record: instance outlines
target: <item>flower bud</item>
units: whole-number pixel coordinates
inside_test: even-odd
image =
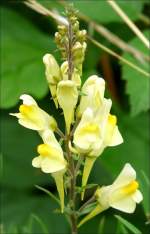
[[[80,31],[79,30],[77,34],[78,42],[79,40],[82,44],[86,39],[87,31],[85,30],[81,30]]]
[[[78,108],[77,114],[79,118],[85,110],[88,106],[89,107],[94,111],[96,111],[102,106],[103,98],[104,100],[105,83],[104,79],[101,78],[95,75],[92,75],[87,79],[82,88],[82,91],[85,95],[81,97],[80,104]]]
[[[56,92],[58,80],[59,82],[61,79],[61,74],[59,66],[57,62],[53,56],[54,55],[49,54],[45,54],[43,58],[43,62],[45,65],[46,70],[45,73],[47,79],[51,94],[57,108],[58,105],[56,97]]]
[[[82,45],[80,42],[76,42],[74,46],[73,47],[73,58],[75,66],[77,69],[80,69],[80,73],[82,74],[81,66],[84,60],[85,52],[87,44],[84,42]]]

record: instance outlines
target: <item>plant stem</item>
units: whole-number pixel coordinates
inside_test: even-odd
[[[67,155],[68,155],[69,165],[69,167],[71,174],[70,186],[69,191],[69,204],[71,211],[70,217],[71,225],[72,232],[70,233],[74,234],[77,234],[77,223],[76,206],[75,207],[76,199],[76,193],[75,189],[76,185],[76,176],[74,163],[73,158],[70,151],[69,147],[70,135],[67,135],[65,143]]]
[[[66,138],[65,143],[67,156],[68,158],[69,168],[71,175],[70,185],[69,192],[69,204],[71,212],[70,214],[71,228],[71,233],[73,234],[77,234],[77,224],[76,205],[76,190],[75,192],[76,186],[76,174],[74,161],[69,147],[69,143],[71,139],[71,133],[67,134],[66,133]],[[73,72],[73,56],[72,52],[73,42],[73,36],[72,25],[68,17],[69,24],[68,27],[68,52],[67,50],[68,56],[68,80],[71,80]]]
[[[69,21],[68,32],[68,80],[71,80],[73,71],[73,60],[72,51],[72,47],[73,41],[72,43],[73,38],[72,27],[71,23]]]

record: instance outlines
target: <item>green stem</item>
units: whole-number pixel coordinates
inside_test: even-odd
[[[77,223],[76,206],[76,193],[75,189],[76,185],[76,176],[74,163],[72,155],[69,148],[70,135],[68,135],[67,137],[66,135],[65,147],[66,145],[66,150],[68,157],[69,163],[69,167],[71,174],[70,186],[69,191],[69,204],[71,211],[70,218],[71,224],[72,234],[77,234]]]

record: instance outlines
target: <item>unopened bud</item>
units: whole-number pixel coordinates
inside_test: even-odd
[[[53,82],[55,83],[55,81],[59,81],[61,79],[61,75],[59,66],[56,60],[53,55],[49,54],[45,54],[47,55],[44,55],[43,60],[44,65],[45,63],[46,71],[46,77],[48,81],[48,82],[52,83],[50,82],[54,83]]]
[[[63,25],[58,25],[58,29],[60,34],[63,36],[65,35],[67,31],[67,27]]]
[[[84,59],[85,51],[86,49],[86,45],[85,41],[82,45],[80,42],[76,42],[73,48],[73,56],[75,65],[78,66],[78,65],[83,63]]]
[[[87,31],[85,30],[81,30],[80,32],[79,30],[77,36],[79,41],[82,43],[86,40]]]
[[[80,22],[76,21],[73,26],[73,30],[74,32],[78,32],[79,30],[79,23]]]
[[[46,70],[45,73],[49,86],[52,97],[55,103],[56,107],[58,107],[57,99],[56,98],[56,88],[57,84],[61,79],[61,74],[59,66],[57,62],[53,56],[54,55],[48,54],[46,54],[43,58],[43,62],[45,65]]]

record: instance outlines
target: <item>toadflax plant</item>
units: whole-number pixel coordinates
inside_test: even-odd
[[[82,66],[87,45],[85,41],[86,37],[86,30],[79,30],[79,23],[76,16],[76,11],[71,7],[66,10],[66,18],[59,18],[63,21],[58,27],[58,31],[55,35],[55,40],[63,58],[64,62],[59,66],[53,55],[49,54],[44,55],[43,60],[45,67],[45,73],[49,88],[56,107],[62,109],[64,115],[65,125],[65,133],[60,129],[55,119],[40,108],[36,102],[30,95],[24,94],[19,97],[23,103],[19,108],[19,113],[10,114],[17,117],[19,124],[27,128],[37,131],[42,139],[42,143],[37,148],[38,155],[32,161],[33,167],[40,168],[43,173],[50,173],[55,181],[59,196],[60,202],[60,211],[70,218],[71,234],[77,234],[77,228],[96,215],[111,207],[127,213],[133,213],[136,206],[142,199],[142,195],[138,188],[138,183],[136,180],[136,173],[130,164],[126,164],[113,184],[101,187],[97,187],[92,197],[80,207],[77,205],[77,195],[83,201],[86,189],[90,187],[87,183],[92,168],[97,158],[101,156],[104,150],[108,146],[116,146],[124,142],[117,125],[117,119],[115,115],[110,114],[110,110],[112,105],[112,100],[104,98],[105,84],[105,80],[95,75],[90,76],[86,81],[81,88]],[[82,175],[82,182],[77,184],[77,177]],[[60,137],[60,141],[56,140],[55,133]],[[84,218],[78,221],[82,214],[86,214]],[[85,212],[87,209],[89,213]]]

